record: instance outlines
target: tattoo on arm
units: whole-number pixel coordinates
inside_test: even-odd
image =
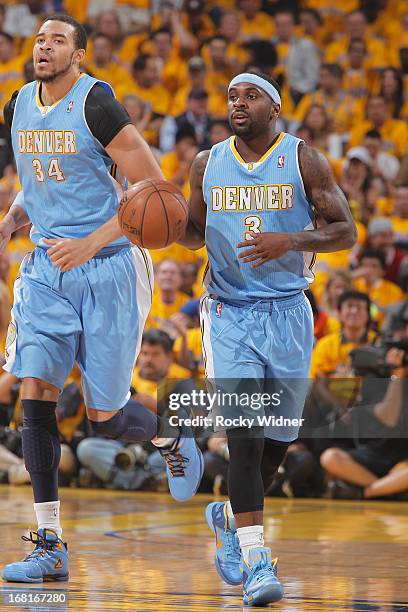
[[[346,199],[342,191],[334,180],[332,172],[328,162],[324,155],[311,147],[304,145],[299,149],[299,159],[301,172],[304,183],[306,194],[316,215],[316,219],[324,222],[323,226],[317,229],[293,234],[293,250],[299,250],[321,252],[330,252],[350,248],[355,242],[357,237],[356,228]]]

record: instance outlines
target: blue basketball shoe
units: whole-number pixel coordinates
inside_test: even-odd
[[[199,487],[202,477],[204,469],[204,461],[202,453],[193,437],[184,437],[180,436],[170,448],[159,448],[160,452],[167,464],[166,469],[170,492],[174,499],[178,501],[186,501],[193,497]]]
[[[20,582],[39,583],[47,580],[64,581],[68,580],[69,572],[69,560],[67,547],[52,529],[39,529],[38,532],[30,532],[30,538],[22,536],[22,540],[34,542],[35,548],[23,561],[8,564],[4,567],[2,576],[4,580],[12,582]]]
[[[210,528],[215,535],[216,542],[215,565],[219,575],[223,581],[231,585],[237,585],[242,583],[242,573],[241,566],[242,560],[241,551],[236,531],[231,530],[228,525],[228,521],[226,513],[226,504],[223,502],[213,502],[207,505],[205,512],[206,520]]]
[[[249,564],[243,563],[243,596],[245,605],[254,606],[261,606],[280,601],[283,597],[284,593],[283,587],[279,581],[277,575],[277,558],[272,562],[271,555],[271,549],[264,547],[258,547],[249,551]]]

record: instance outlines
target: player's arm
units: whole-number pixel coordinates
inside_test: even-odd
[[[299,161],[306,194],[315,211],[319,227],[316,229],[297,232],[251,234],[253,238],[250,242],[252,248],[239,254],[243,262],[257,262],[251,267],[257,267],[269,261],[280,257],[289,251],[324,252],[331,252],[351,248],[357,240],[357,230],[344,194],[334,180],[332,172],[328,162],[324,155],[311,147],[304,145],[299,149]],[[238,243],[238,248],[248,247],[248,241]]]
[[[185,235],[177,242],[193,250],[201,249],[204,244],[205,236],[206,214],[207,210],[203,195],[203,179],[204,173],[209,157],[209,151],[203,151],[198,153],[193,162],[190,171],[190,196],[188,204],[189,212],[189,217]]]

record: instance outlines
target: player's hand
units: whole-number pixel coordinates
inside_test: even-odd
[[[252,238],[237,244],[237,248],[248,248],[239,254],[237,258],[242,259],[243,263],[255,262],[250,268],[256,268],[269,261],[279,258],[292,248],[291,235],[290,233],[267,232],[263,233],[247,232]]]
[[[93,257],[95,253],[92,248],[91,242],[86,239],[78,239],[65,238],[61,239],[43,239],[44,244],[49,245],[50,247],[47,252],[50,259],[55,268],[59,268],[62,272],[66,272],[88,261]]]

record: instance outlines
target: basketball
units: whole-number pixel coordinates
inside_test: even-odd
[[[166,180],[154,179],[147,179],[137,183],[125,192],[120,203],[118,214],[119,224],[124,235],[133,243],[144,248],[157,249],[163,248],[177,241],[183,234],[187,225],[188,215],[187,204],[181,192],[172,184]]]

